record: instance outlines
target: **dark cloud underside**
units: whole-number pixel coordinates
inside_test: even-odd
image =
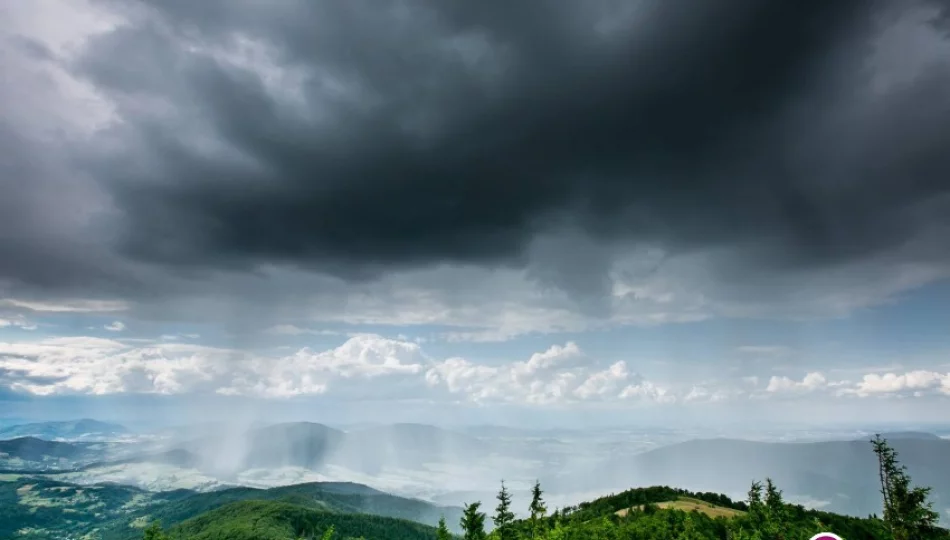
[[[846,0],[763,2],[759,0],[539,2],[281,2],[264,4],[210,0],[203,2],[150,2],[147,13],[131,10],[135,24],[95,39],[72,68],[118,102],[124,121],[103,137],[113,137],[112,151],[79,155],[79,162],[104,183],[123,216],[121,253],[139,261],[202,268],[284,261],[348,277],[370,276],[393,266],[417,266],[446,261],[521,265],[532,240],[542,233],[569,227],[600,240],[656,242],[669,251],[750,244],[759,264],[812,268],[874,256],[934,235],[950,217],[950,104],[948,63],[938,63],[909,83],[874,93],[873,39],[893,16],[926,4]],[[295,75],[275,83],[208,51],[236,51],[244,43],[268,59],[271,71]],[[940,246],[922,241],[912,256],[935,257]]]

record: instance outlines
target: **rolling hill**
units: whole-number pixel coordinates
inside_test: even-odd
[[[722,517],[727,518],[732,518],[744,515],[745,511],[723,506],[696,498],[683,496],[670,501],[666,501],[655,503],[657,508],[680,510],[686,512],[691,512],[695,511],[706,515],[712,518]],[[639,510],[643,511],[646,505],[640,505],[629,508],[624,508],[615,512],[615,515],[623,517],[632,512]]]
[[[724,495],[710,492],[695,492],[664,486],[654,486],[627,490],[562,509],[557,517],[547,521],[548,529],[557,529],[558,538],[611,538],[663,540],[681,539],[698,540],[778,538],[806,539],[820,532],[833,531],[848,540],[884,540],[890,538],[882,521],[876,518],[848,517],[785,503],[767,504],[733,500]],[[523,521],[513,525],[516,530],[530,534],[530,523]],[[948,539],[946,531],[938,530],[929,539]],[[773,533],[765,532],[774,527]]]
[[[337,482],[300,484],[265,490],[249,488],[237,488],[201,493],[185,490],[151,492],[128,486],[109,484],[83,486],[50,480],[44,477],[7,475],[0,477],[0,538],[11,538],[19,531],[17,538],[62,538],[93,533],[104,540],[114,540],[140,538],[142,527],[155,519],[170,526],[224,506],[245,501],[264,501],[287,504],[313,511],[363,515],[396,519],[432,525],[443,515],[452,523],[459,523],[460,508],[437,506],[423,501],[390,495],[359,484]]]
[[[169,534],[171,538],[183,537],[192,540],[281,540],[310,537],[318,538],[332,527],[338,538],[370,538],[374,540],[432,540],[436,539],[435,528],[406,520],[361,514],[352,514],[318,510],[295,504],[283,502],[253,500],[227,504],[188,520],[172,528]]]
[[[109,447],[107,443],[73,443],[47,440],[34,437],[21,437],[7,440],[0,440],[0,470],[67,470],[103,459]]]

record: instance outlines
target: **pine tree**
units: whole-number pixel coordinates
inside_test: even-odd
[[[502,480],[500,490],[497,496],[498,503],[495,514],[493,517],[493,522],[498,540],[515,540],[515,532],[513,526],[515,516],[511,509],[511,496]]]
[[[732,534],[732,538],[736,540],[764,540],[763,531],[768,520],[766,506],[763,502],[762,497],[762,483],[754,480],[747,495],[748,513],[747,512],[748,519],[745,523],[741,522],[735,522]]]
[[[484,530],[486,515],[478,510],[482,504],[479,502],[475,502],[464,506],[463,511],[463,515],[460,521],[460,526],[463,531],[463,540],[486,540],[487,536]]]
[[[438,524],[436,534],[437,540],[451,540],[452,536],[450,532],[447,528],[444,516],[441,516]]]
[[[529,508],[529,519],[531,530],[531,534],[533,539],[543,538],[544,534],[544,520],[547,510],[542,497],[543,491],[541,490],[539,481],[536,481],[532,489],[532,499]]]
[[[333,540],[335,532],[335,528],[332,524],[324,533],[321,538],[321,540]]]
[[[770,478],[766,478],[765,501],[764,507],[766,523],[764,530],[766,538],[783,539],[788,529],[787,510],[782,495]]]
[[[764,508],[762,502],[762,483],[754,480],[747,495],[748,512],[753,521],[758,525],[758,522],[764,521]]]
[[[900,465],[897,459],[897,452],[887,444],[886,440],[877,435],[870,441],[878,458],[879,472],[883,502],[883,519],[895,540],[916,540],[926,538],[933,533],[940,515],[933,510],[928,498],[931,488],[927,487],[911,487],[911,480],[904,466]]]

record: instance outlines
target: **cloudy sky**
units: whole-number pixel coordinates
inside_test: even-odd
[[[860,0],[769,2],[759,0],[524,2],[232,0],[35,0],[0,3],[0,359],[0,400],[7,416],[159,414],[278,410],[313,420],[364,419],[579,422],[635,419],[950,420],[950,9],[944,0]]]

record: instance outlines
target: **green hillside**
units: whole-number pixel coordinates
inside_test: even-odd
[[[369,489],[363,485],[336,483],[329,484],[317,483],[306,483],[263,490],[250,488],[236,488],[213,492],[201,493],[160,506],[139,515],[140,519],[157,520],[165,524],[178,523],[213,509],[236,502],[253,500],[288,503],[305,509],[343,513],[362,514],[408,520],[424,524],[435,525],[443,514],[451,523],[457,523],[461,515],[460,509],[452,507],[440,507],[424,501],[399,497]],[[110,531],[110,537],[125,538],[130,537],[127,527],[113,527]]]
[[[437,506],[423,501],[390,495],[359,484],[333,482],[300,484],[270,489],[236,488],[204,493],[181,490],[165,492],[150,492],[133,487],[113,484],[82,486],[27,475],[11,476],[0,478],[0,538],[51,539],[85,538],[108,540],[141,539],[143,526],[155,520],[168,525],[180,523],[199,515],[233,503],[253,500],[285,503],[308,510],[349,514],[363,514],[368,520],[376,516],[402,519],[434,526],[443,514],[453,525],[459,523],[460,508]]]
[[[812,510],[782,502],[780,491],[767,482],[760,490],[751,492],[749,501],[733,501],[724,495],[709,493],[696,493],[664,486],[633,489],[564,509],[541,521],[548,538],[566,539],[581,538],[665,539],[716,540],[753,538],[770,539],[781,537],[768,534],[770,530],[783,533],[781,538],[806,540],[819,532],[835,532],[847,540],[890,539],[883,521],[875,517],[859,518]],[[530,519],[514,523],[519,538],[530,538]]]
[[[335,539],[362,538],[384,540],[427,540],[436,538],[435,528],[405,520],[360,514],[349,514],[315,510],[294,504],[269,501],[244,501],[226,505],[186,521],[171,529],[167,536],[171,538],[187,538],[193,540],[280,540],[302,538],[320,538],[332,528]]]

